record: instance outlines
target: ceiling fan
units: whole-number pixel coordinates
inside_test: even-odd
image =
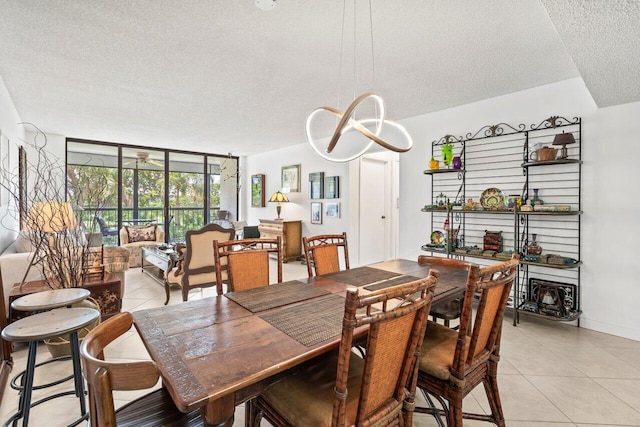
[[[151,164],[156,166],[163,167],[164,166],[162,162],[157,160],[151,159],[149,159],[149,153],[145,152],[137,152],[136,154],[136,158],[127,162],[124,163],[124,165],[128,165],[134,163],[135,163],[137,167],[138,164]]]

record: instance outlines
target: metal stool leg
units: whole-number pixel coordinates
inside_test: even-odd
[[[28,424],[29,414],[31,406],[31,400],[34,378],[35,364],[37,349],[37,341],[30,341],[27,360],[27,366],[21,381],[22,391],[19,398],[18,411],[9,418],[2,426],[6,427],[10,424],[15,427],[17,426],[18,419],[22,418],[22,425],[27,426]]]
[[[84,386],[84,382],[82,374],[79,350],[79,344],[78,331],[73,331],[70,335],[71,357],[72,355],[75,387],[76,396],[80,399],[81,416],[82,416],[81,420],[87,416]]]

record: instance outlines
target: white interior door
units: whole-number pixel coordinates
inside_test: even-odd
[[[389,214],[390,185],[387,178],[387,161],[363,157],[361,160],[360,187],[359,242],[360,264],[365,265],[386,260],[388,254],[389,242],[389,227],[390,223]]]

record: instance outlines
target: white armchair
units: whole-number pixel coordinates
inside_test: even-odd
[[[121,245],[130,250],[129,265],[131,267],[137,267],[141,266],[141,248],[144,246],[154,246],[160,243],[164,242],[165,233],[158,225],[135,225],[133,226],[125,226],[121,228],[119,232]]]

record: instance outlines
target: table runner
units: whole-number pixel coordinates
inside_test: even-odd
[[[330,292],[314,286],[298,281],[291,281],[237,292],[231,292],[224,295],[253,313],[262,311],[329,294]]]
[[[377,282],[394,277],[400,276],[399,273],[382,270],[370,267],[359,267],[353,269],[341,271],[324,275],[321,277],[329,278],[348,285],[359,287]]]
[[[309,347],[320,343],[341,334],[344,314],[345,298],[339,295],[333,295],[325,298],[321,298],[260,315],[261,318],[303,345]]]

